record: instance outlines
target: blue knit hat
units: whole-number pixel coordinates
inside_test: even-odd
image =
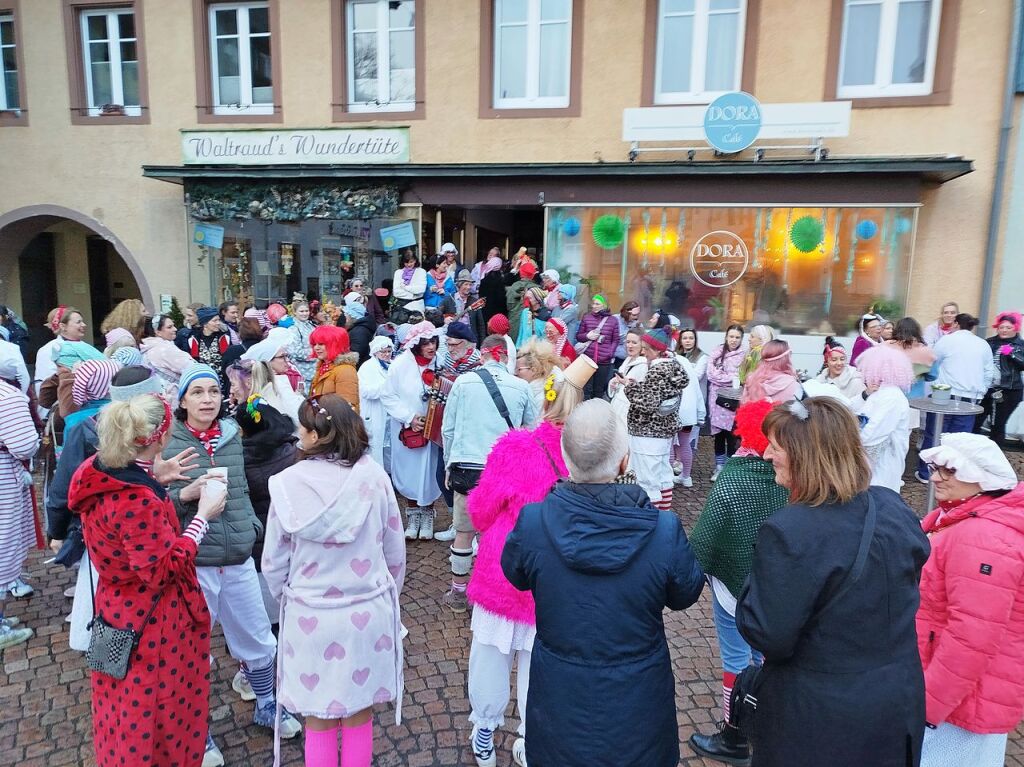
[[[125,367],[129,367],[144,366],[143,356],[138,349],[134,347],[127,346],[119,348],[111,355],[111,359],[121,363]]]
[[[211,320],[216,317],[219,317],[219,311],[217,308],[210,306],[204,306],[197,309],[196,313],[200,328],[204,326]]]
[[[642,340],[652,348],[660,352],[666,351],[669,347],[670,339],[667,333],[663,329],[658,329],[650,330],[643,335]]]
[[[186,368],[180,377],[178,389],[180,397],[183,397],[192,383],[203,378],[209,378],[220,383],[220,379],[215,370],[209,365],[202,363],[195,363]]]
[[[449,324],[446,330],[446,336],[451,339],[459,339],[474,343],[477,339],[471,327],[465,323],[456,321]]]

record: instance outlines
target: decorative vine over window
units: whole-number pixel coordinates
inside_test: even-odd
[[[306,219],[336,219],[343,220],[380,218],[394,215],[399,206],[399,190],[392,186],[376,186],[349,188],[295,183],[277,184],[210,184],[198,183],[189,185],[187,191],[190,216],[195,220],[208,221],[222,219],[274,221],[298,221]]]

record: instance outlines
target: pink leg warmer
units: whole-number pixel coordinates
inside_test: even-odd
[[[691,428],[678,432],[678,445],[676,445],[676,458],[682,465],[681,477],[691,477],[693,457],[692,448],[690,441]]]
[[[373,752],[373,725],[372,718],[364,724],[356,727],[342,727],[341,758],[341,767],[371,767]]]
[[[319,731],[305,728],[305,766],[310,767],[339,767],[338,752],[338,726],[327,730]]]

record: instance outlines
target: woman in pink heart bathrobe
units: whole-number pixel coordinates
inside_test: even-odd
[[[262,565],[270,591],[281,603],[278,663],[278,702],[283,708],[306,717],[305,763],[308,767],[339,766],[338,724],[341,728],[340,764],[344,767],[370,767],[373,747],[372,706],[396,700],[396,722],[400,722],[403,681],[403,661],[399,598],[405,571],[405,542],[398,505],[388,475],[367,453],[368,439],[361,417],[337,394],[306,400],[299,410],[300,445],[306,458],[269,479],[271,499]],[[275,765],[280,762],[275,746]]]

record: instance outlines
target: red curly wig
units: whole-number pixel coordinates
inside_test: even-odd
[[[313,330],[309,338],[310,347],[317,344],[324,344],[327,352],[327,361],[334,363],[338,357],[350,351],[349,333],[343,328],[332,325],[320,325]]]
[[[742,404],[737,411],[735,419],[734,433],[741,438],[743,447],[754,451],[762,456],[769,445],[769,441],[763,431],[763,423],[768,413],[776,406],[770,400],[758,400]]]

